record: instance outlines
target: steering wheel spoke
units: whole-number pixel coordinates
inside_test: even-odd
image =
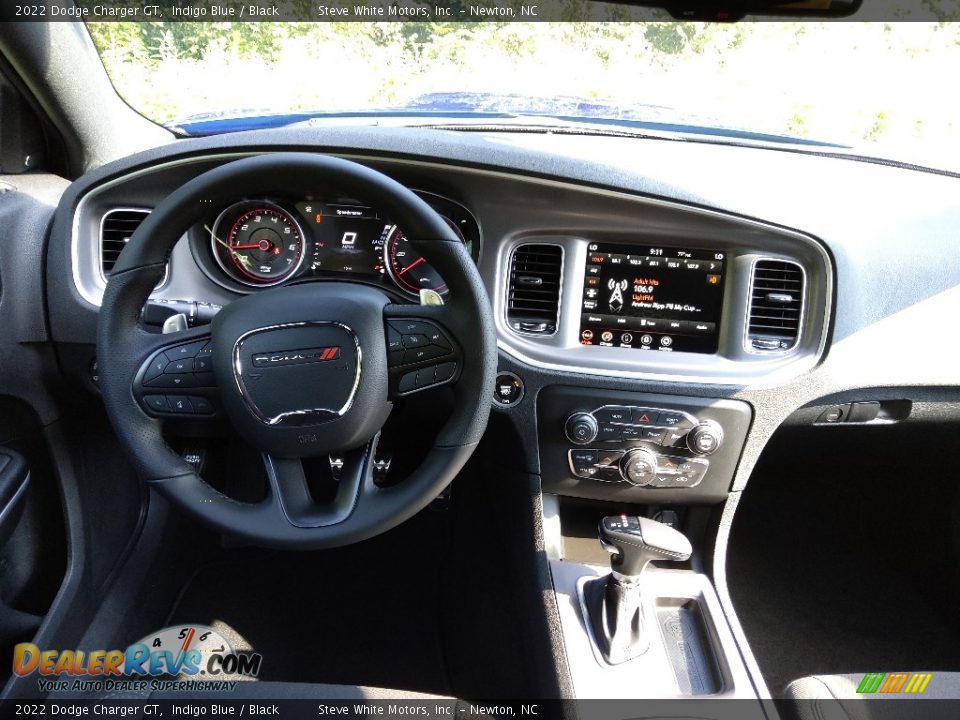
[[[361,447],[343,454],[343,465],[337,480],[337,489],[332,499],[326,502],[317,502],[312,496],[302,460],[298,458],[278,458],[267,454],[263,455],[267,476],[271,491],[271,501],[276,500],[289,524],[299,528],[314,528],[331,526],[344,522],[356,511],[362,497],[373,489],[373,459],[378,437]]]
[[[217,398],[217,385],[212,371],[213,347],[209,332],[200,331],[159,336],[157,341],[151,342],[133,382],[133,394],[144,411],[152,417],[175,419],[211,419],[219,415],[219,404]]]
[[[459,379],[462,365],[462,351],[444,321],[451,312],[443,306],[388,305],[384,310],[390,380],[390,397],[393,399],[454,383]]]

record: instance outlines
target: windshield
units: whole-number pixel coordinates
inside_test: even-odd
[[[945,81],[947,69],[960,67],[960,25],[948,23],[750,22],[727,24],[684,22],[652,23],[510,22],[461,24],[389,22],[235,23],[181,22],[161,23],[90,22],[88,27],[117,91],[145,116],[193,135],[294,122],[334,114],[339,122],[370,122],[387,118],[497,118],[499,123],[548,118],[689,132],[719,130],[863,147],[913,145],[958,147],[960,98]]]

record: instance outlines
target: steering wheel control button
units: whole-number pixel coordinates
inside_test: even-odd
[[[190,372],[193,372],[194,368],[194,360],[191,358],[186,359],[174,360],[168,363],[164,371],[164,374],[178,374]]]
[[[214,409],[212,403],[206,398],[199,396],[190,396],[190,400],[194,413],[204,415],[210,415],[214,413]]]
[[[165,352],[171,361],[186,358],[194,358],[208,344],[208,340],[204,339],[199,341],[177,346],[172,348],[168,348]]]
[[[398,385],[398,391],[402,393],[408,392],[417,389],[417,371],[411,371],[402,376]]]
[[[402,335],[397,330],[390,326],[387,327],[387,348],[389,353],[392,353],[403,350]]]
[[[568,439],[575,444],[585,445],[592,442],[597,439],[599,429],[597,421],[591,413],[579,412],[571,415],[567,420],[565,424],[565,433]]]
[[[413,334],[411,335],[403,335],[401,338],[403,347],[406,349],[419,348],[429,345],[429,341],[425,335]]]
[[[435,376],[435,380],[439,383],[448,381],[452,379],[456,373],[456,362],[448,362],[439,365],[436,367]]]
[[[436,367],[426,367],[417,371],[417,381],[416,385],[419,390],[433,385],[437,382],[435,377],[436,371]]]
[[[522,382],[519,377],[512,373],[508,372],[500,372],[496,378],[494,389],[494,400],[497,404],[505,407],[509,407],[515,405],[522,399],[524,392],[524,387]]]
[[[168,400],[170,411],[176,414],[191,414],[194,412],[192,403],[191,403],[189,398],[185,396],[173,395],[175,396],[168,396]]]
[[[163,374],[170,361],[164,353],[160,353],[151,360],[144,374],[143,382],[147,382]]]
[[[199,355],[194,359],[193,368],[195,372],[212,372],[212,356],[208,354],[209,355]]]
[[[410,365],[427,362],[453,354],[453,344],[442,330],[431,322],[419,320],[394,319],[387,322],[388,364],[393,367]]]
[[[441,348],[434,346],[426,346],[412,349],[408,349],[404,351],[403,360],[403,364],[410,364],[430,360],[447,355],[449,352]],[[410,337],[424,337],[422,336],[407,336]]]
[[[440,330],[432,326],[426,333],[426,336],[432,345],[442,348],[446,350],[452,351],[452,346],[450,342]]]
[[[170,410],[169,404],[166,396],[162,395],[149,395],[144,397],[144,402],[148,409],[160,413],[169,412]]]
[[[144,384],[149,387],[166,388],[189,388],[197,386],[197,382],[192,373],[179,373],[177,374],[164,374]]]

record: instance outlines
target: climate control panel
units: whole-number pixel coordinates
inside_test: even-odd
[[[748,404],[733,400],[645,394],[562,386],[545,387],[538,397],[538,418],[542,479],[544,491],[590,498],[667,502],[709,502],[722,500],[730,487],[752,414]]]
[[[629,450],[572,449],[567,452],[571,470],[577,477],[593,479],[604,482],[627,482],[637,487],[676,488],[694,487],[702,481],[709,467],[709,462],[703,459],[662,455],[643,448]]]
[[[686,412],[669,409],[632,406],[608,405],[589,412],[575,412],[568,417],[565,424],[565,434],[571,442],[581,445],[597,442],[619,442],[627,440],[641,440],[665,447],[677,447],[684,445],[692,452],[699,455],[711,455],[719,449],[723,441],[723,430],[720,424],[711,420],[700,420]]]

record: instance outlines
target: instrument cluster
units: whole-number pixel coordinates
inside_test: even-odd
[[[332,193],[323,193],[315,197],[295,198],[268,197],[237,200],[191,232],[191,249],[200,266],[210,278],[228,289],[245,292],[311,277],[342,278],[375,283],[396,289],[408,297],[417,298],[421,289],[433,290],[443,295],[448,290],[443,278],[410,243],[404,232],[377,208],[356,199]],[[474,216],[463,205],[438,195],[416,191],[445,220],[476,261],[480,248],[480,229]]]

